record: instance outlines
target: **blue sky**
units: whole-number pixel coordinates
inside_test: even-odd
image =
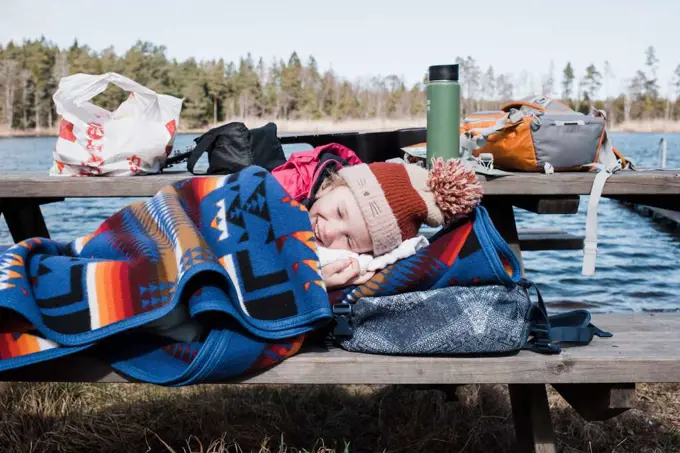
[[[451,62],[457,57],[471,55],[485,68],[491,63],[498,72],[511,73],[518,78],[525,71],[528,90],[539,88],[552,60],[555,66],[555,76],[559,81],[564,64],[570,60],[580,76],[588,64],[593,63],[602,71],[604,60],[610,61],[615,77],[608,82],[609,91],[618,91],[644,62],[644,49],[653,44],[660,62],[659,76],[662,93],[666,93],[674,69],[680,62],[680,0],[602,0],[555,2],[536,0],[512,1],[486,0],[478,2],[446,0],[410,1],[343,0],[337,2],[302,0],[222,0],[165,1],[127,0],[0,0],[0,43],[43,35],[62,46],[70,45],[75,38],[97,50],[113,45],[120,54],[138,39],[166,45],[170,57],[182,59],[192,56],[202,59],[223,58],[234,61],[248,52],[259,58],[288,57],[294,49],[304,59],[311,54],[315,56],[321,69],[333,68],[337,73],[350,79],[372,75],[399,74],[410,83],[420,80],[429,65]]]

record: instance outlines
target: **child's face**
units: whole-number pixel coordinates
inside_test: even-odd
[[[373,249],[372,241],[370,235],[359,206],[349,188],[345,186],[340,186],[320,192],[310,210],[310,218],[316,238],[319,244],[327,248],[351,250],[357,253],[366,253]]]

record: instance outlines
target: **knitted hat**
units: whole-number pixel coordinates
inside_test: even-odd
[[[441,226],[455,219],[469,214],[480,201],[482,196],[482,187],[477,179],[474,171],[466,167],[458,160],[450,160],[446,162],[437,158],[429,172],[420,165],[382,162],[345,167],[338,172],[352,192],[358,203],[369,231],[373,244],[373,254],[380,255],[387,253],[398,247],[403,241],[416,236],[422,223],[432,226]]]

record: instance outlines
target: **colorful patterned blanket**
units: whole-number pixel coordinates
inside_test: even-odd
[[[332,292],[330,296],[331,303],[354,303],[363,297],[387,296],[414,291],[422,291],[458,285],[502,284],[509,286],[516,284],[522,277],[520,261],[494,226],[485,208],[479,206],[466,218],[445,227],[430,239],[431,244],[410,257],[395,263],[377,274],[369,281],[361,285]]]
[[[305,334],[332,319],[329,302],[319,271],[314,239],[307,212],[291,198],[269,173],[258,167],[249,167],[239,173],[219,178],[203,177],[188,179],[165,188],[153,198],[130,205],[106,220],[95,233],[66,244],[44,239],[32,239],[13,246],[0,257],[0,372],[88,349],[117,370],[136,380],[172,386],[218,381],[274,365],[297,351]]]

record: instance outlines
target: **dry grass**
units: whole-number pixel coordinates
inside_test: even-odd
[[[316,120],[265,120],[257,118],[241,120],[250,128],[260,126],[269,121],[275,122],[280,133],[329,133],[363,131],[371,131],[392,130],[405,128],[422,127],[426,127],[426,120],[424,116],[418,118],[390,119],[378,119],[380,118],[335,121],[330,119]]]
[[[329,119],[319,120],[296,120],[266,119],[256,118],[236,119],[232,121],[242,121],[250,128],[261,126],[270,121],[276,123],[279,132],[284,134],[297,133],[303,134],[310,133],[329,133],[363,131],[370,131],[391,130],[415,127],[426,127],[425,117],[409,119],[372,119],[350,120],[335,121]],[[58,128],[53,128],[36,130],[32,129],[27,130],[9,129],[4,125],[0,125],[0,137],[17,137],[58,136]],[[210,127],[195,129],[180,127],[180,133],[192,133],[199,134],[207,131]]]
[[[159,451],[220,453],[233,452],[312,452],[316,453],[347,452],[512,452],[514,435],[507,392],[503,386],[465,386],[458,389],[459,401],[447,401],[443,393],[435,390],[426,391],[394,386],[285,386],[209,385],[170,389],[147,385],[11,384],[0,391],[0,452],[78,452]],[[680,452],[680,385],[640,385],[637,408],[607,422],[585,422],[552,391],[550,398],[560,452]]]
[[[639,120],[624,122],[617,124],[611,128],[614,131],[645,133],[680,133],[680,121],[676,121],[659,119],[653,120]]]
[[[397,129],[417,127],[426,127],[426,120],[423,116],[418,118],[390,119],[363,119],[335,121],[330,119],[314,120],[291,120],[254,118],[236,119],[232,121],[242,121],[250,128],[257,127],[271,121],[277,124],[278,131],[284,134],[297,133],[301,134],[318,133],[336,133],[340,132],[393,130]],[[659,120],[640,120],[618,123],[611,127],[611,131],[636,132],[673,133],[680,133],[680,121]],[[8,137],[57,136],[58,132],[57,128],[34,130],[25,130],[9,129],[4,125],[0,125],[0,137]],[[180,127],[180,132],[201,134],[211,127],[195,129]]]
[[[36,130],[34,129],[20,130],[22,129],[9,129],[6,125],[0,124],[0,138],[17,137],[29,137],[52,136],[56,137],[58,134],[58,128],[44,128]]]

